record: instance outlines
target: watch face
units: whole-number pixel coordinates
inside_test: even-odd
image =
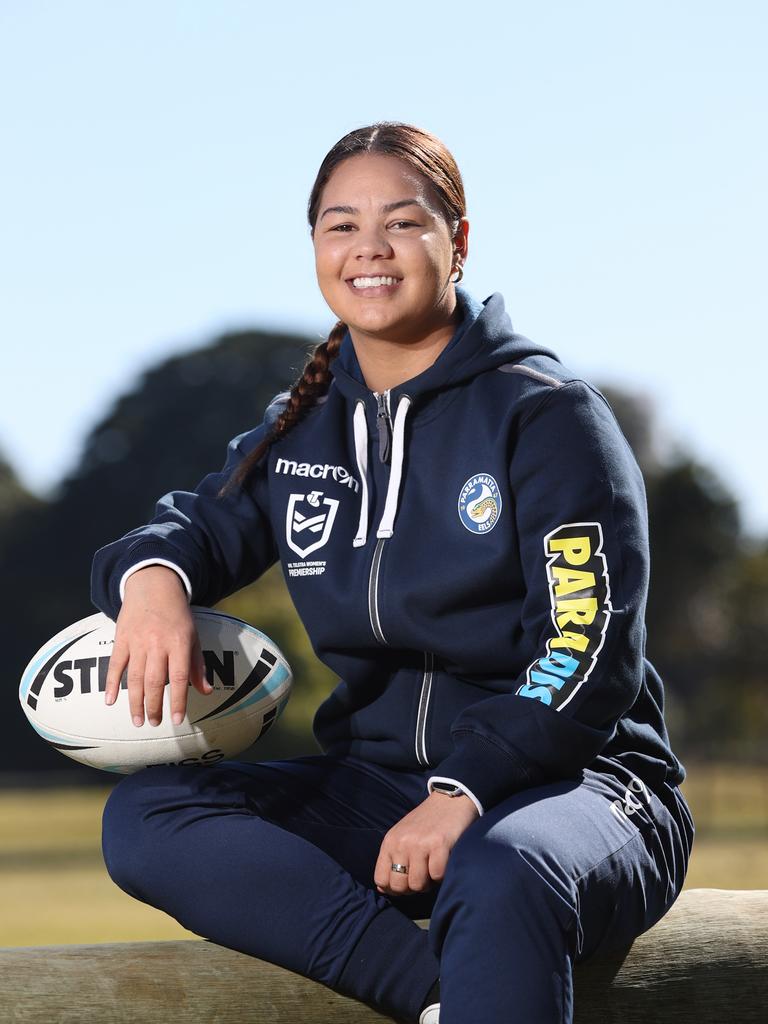
[[[436,782],[432,784],[433,791],[434,790],[453,796],[463,795],[463,790],[457,785],[441,782]]]

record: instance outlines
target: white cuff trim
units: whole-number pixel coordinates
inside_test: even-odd
[[[127,570],[123,575],[120,581],[119,588],[119,592],[121,603],[124,599],[125,587],[127,579],[135,572],[150,565],[161,565],[169,568],[175,571],[181,579],[187,593],[188,601],[191,601],[192,590],[190,581],[186,573],[177,565],[167,560],[159,558],[150,558],[139,562]]]
[[[480,816],[484,814],[483,806],[474,794],[468,788],[464,783],[459,780],[451,778],[439,776],[431,776],[427,781],[428,794],[433,792],[432,782],[444,782],[459,786],[472,801],[477,809]]]

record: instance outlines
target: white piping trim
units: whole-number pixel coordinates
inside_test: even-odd
[[[549,385],[555,388],[561,388],[562,382],[539,371],[529,367],[518,364],[509,363],[500,365],[495,368],[501,372],[521,374]]]
[[[356,403],[353,420],[354,428],[355,452],[362,493],[357,533],[353,541],[353,546],[358,547],[365,545],[367,538],[368,507],[367,466],[368,442],[368,434],[364,400],[360,399]]]

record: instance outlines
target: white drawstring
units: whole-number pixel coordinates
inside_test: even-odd
[[[392,537],[394,530],[394,520],[397,510],[404,452],[404,433],[405,419],[412,400],[406,395],[402,395],[398,404],[393,429],[393,440],[390,475],[384,510],[377,533],[377,537]]]
[[[405,419],[412,400],[407,395],[402,395],[399,401],[394,421],[390,475],[384,509],[377,533],[377,537],[390,538],[394,532],[394,521],[397,511],[404,453],[404,439]],[[356,459],[362,490],[360,513],[357,532],[352,545],[356,547],[365,545],[367,538],[368,504],[367,466],[368,434],[364,400],[360,400],[356,402],[353,420]]]
[[[356,404],[353,418],[356,461],[362,490],[360,512],[357,533],[353,541],[353,546],[357,547],[362,546],[366,543],[367,535],[368,506],[367,469],[367,460],[368,438],[365,408],[364,400],[358,400]]]

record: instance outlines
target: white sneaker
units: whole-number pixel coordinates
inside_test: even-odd
[[[439,1024],[439,1013],[440,1003],[436,1004],[432,1004],[425,1008],[422,1012],[419,1019],[419,1024]]]

